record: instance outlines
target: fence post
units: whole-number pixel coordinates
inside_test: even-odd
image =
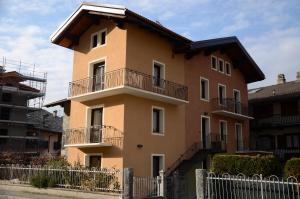
[[[166,192],[166,182],[164,172],[163,170],[160,170],[159,174],[160,178],[159,191],[158,196],[164,197]]]
[[[123,178],[124,184],[124,188],[123,186],[124,191],[123,195],[123,199],[133,199],[133,177],[134,173],[133,168],[124,168]]]
[[[206,199],[206,192],[207,186],[206,188],[207,183],[206,185],[207,177],[207,173],[205,169],[196,169],[195,175],[196,179],[196,191],[197,199]]]
[[[263,182],[263,178],[262,174],[260,174],[261,188],[261,199],[265,198],[264,197],[264,193]]]

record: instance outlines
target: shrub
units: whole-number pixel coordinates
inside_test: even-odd
[[[40,188],[47,188],[50,180],[48,176],[47,177],[46,173],[42,172],[43,173],[40,173],[34,176],[30,179],[30,184],[35,187]]]
[[[217,174],[223,174],[227,173],[232,175],[236,175],[240,173],[241,173],[247,176],[252,176],[255,174],[261,174],[264,176],[276,175],[280,175],[281,173],[280,163],[276,157],[272,155],[258,155],[254,156],[246,155],[232,155],[222,154],[218,154],[213,157],[212,166],[212,172],[216,173]]]
[[[71,166],[65,158],[61,157],[60,157],[56,159],[51,159],[47,162],[46,167],[47,167],[55,169],[66,169]]]
[[[287,177],[291,176],[296,177],[299,182],[300,180],[300,158],[293,158],[289,160],[288,160],[285,165],[284,169],[284,173],[285,177]]]

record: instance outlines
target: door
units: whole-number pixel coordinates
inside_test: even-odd
[[[234,90],[234,111],[235,113],[239,113],[240,115],[241,111],[241,102],[240,91],[236,90]]]
[[[243,149],[243,140],[242,129],[242,125],[240,124],[236,124],[235,127],[236,135],[236,139],[237,151],[242,151]]]
[[[153,155],[152,158],[152,177],[156,177],[159,176],[160,171],[163,170],[164,170],[164,156],[162,155]]]
[[[91,120],[90,137],[90,143],[98,143],[102,142],[102,126],[103,112],[103,108],[96,108],[91,110]]]
[[[210,148],[211,141],[210,134],[210,124],[209,117],[202,116],[201,119],[201,131],[202,145],[204,149],[206,148]]]
[[[93,65],[93,92],[96,91],[103,90],[104,88],[104,82],[105,78],[104,74],[105,68],[105,62],[100,62]]]

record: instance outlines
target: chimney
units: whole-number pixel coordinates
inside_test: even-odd
[[[284,74],[280,74],[278,75],[277,84],[284,84],[286,82],[285,75]]]
[[[57,110],[54,110],[53,112],[53,116],[56,117],[57,117]]]
[[[297,73],[296,79],[299,80],[300,80],[300,71],[298,72]]]

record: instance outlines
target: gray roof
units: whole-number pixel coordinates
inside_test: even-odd
[[[288,82],[280,84],[279,84],[263,87],[252,89],[251,88],[248,92],[248,96],[249,102],[254,101],[273,100],[279,99],[285,97],[300,97],[300,80],[297,80]]]
[[[58,133],[62,133],[63,129],[62,130],[63,122],[63,117],[55,116],[51,113],[46,110],[42,109],[38,110],[40,111],[35,111],[30,113],[27,115],[29,120],[32,121],[33,121],[39,125],[35,125],[34,128],[50,132]]]

